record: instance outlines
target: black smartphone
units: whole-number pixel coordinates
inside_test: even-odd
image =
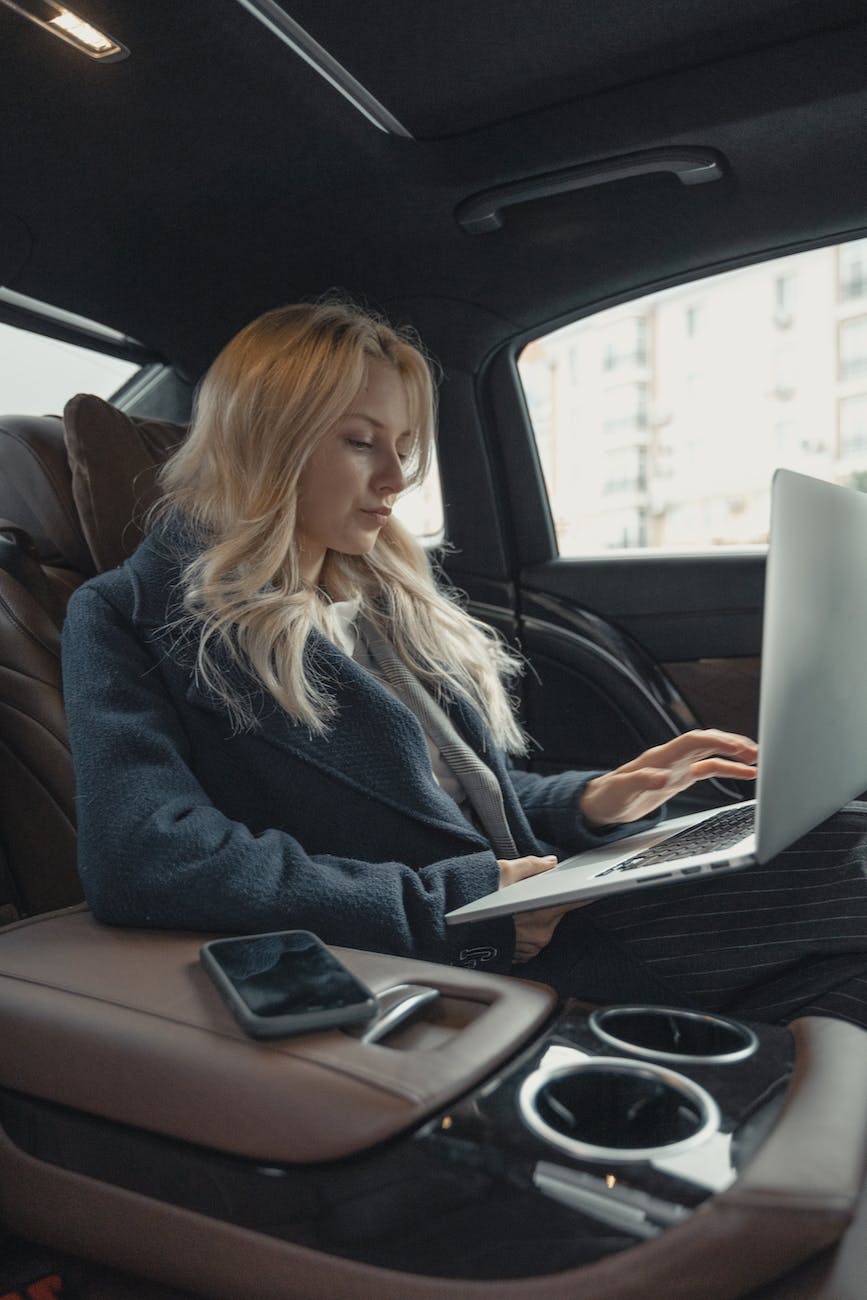
[[[291,1035],[370,1020],[379,1011],[375,995],[342,964],[313,933],[301,929],[266,934],[214,940],[204,944],[200,950],[201,961],[244,1030],[253,1037],[266,1038]]]

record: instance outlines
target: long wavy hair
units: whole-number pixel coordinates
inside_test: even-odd
[[[160,473],[162,495],[153,513],[154,520],[179,512],[203,543],[181,575],[184,614],[176,630],[194,646],[196,677],[224,702],[238,730],[254,725],[248,697],[241,695],[222,665],[241,664],[291,717],[319,735],[327,732],[337,709],[329,684],[305,650],[312,629],[321,626],[322,597],[301,576],[296,538],[299,480],[309,457],[355,400],[371,360],[386,361],[398,371],[407,391],[412,437],[404,470],[407,490],[421,481],[429,468],[435,433],[435,393],[430,367],[412,335],[348,304],[328,302],[290,305],[269,311],[240,331],[219,354],[201,383],[190,433]],[[506,688],[521,663],[490,628],[467,614],[453,595],[437,587],[426,552],[393,515],[381,530],[373,550],[362,557],[327,551],[320,583],[334,600],[359,596],[361,611],[390,642],[403,661],[439,698],[462,697],[480,710],[498,745],[518,753],[526,747]]]

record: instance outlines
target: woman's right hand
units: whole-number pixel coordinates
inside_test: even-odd
[[[538,909],[515,915],[513,919],[516,935],[514,962],[519,965],[538,955],[549,942],[560,919],[575,905],[568,905],[546,909]],[[500,888],[551,869],[557,865],[557,858],[552,855],[544,857],[530,856],[512,860],[497,860],[500,871]]]

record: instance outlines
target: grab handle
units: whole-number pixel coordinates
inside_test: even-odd
[[[467,199],[458,206],[455,213],[456,219],[464,231],[470,234],[486,233],[501,228],[503,224],[502,212],[505,208],[579,189],[594,187],[622,179],[667,172],[675,176],[683,185],[698,185],[720,179],[724,173],[723,160],[715,151],[704,148],[671,147],[646,150],[531,177],[489,189]]]

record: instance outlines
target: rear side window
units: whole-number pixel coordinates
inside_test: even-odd
[[[703,549],[767,541],[770,481],[774,468],[783,466],[824,479],[867,489],[867,239],[765,263],[658,293],[588,318],[528,344],[517,363],[536,436],[561,555],[576,556],[628,548]]]
[[[0,412],[11,414],[59,414],[70,397],[81,391],[108,398],[140,369],[140,363],[117,358],[0,322]]]
[[[442,540],[444,532],[444,515],[439,468],[434,454],[429,472],[424,482],[397,501],[395,508],[395,514],[400,520],[418,539],[421,543],[433,545]]]

